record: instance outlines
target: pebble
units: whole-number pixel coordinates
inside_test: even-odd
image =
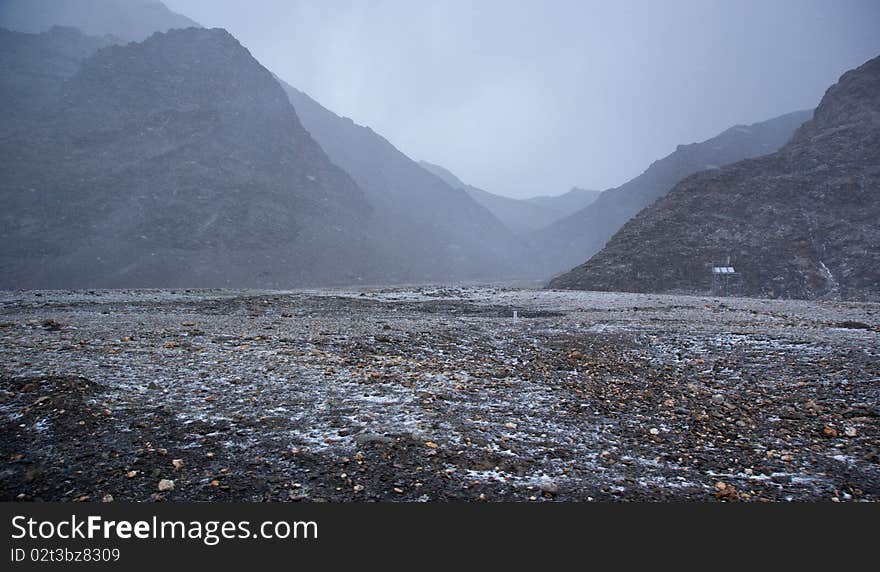
[[[161,479],[158,484],[158,490],[161,492],[169,492],[175,490],[175,481],[168,479]]]
[[[382,435],[370,433],[362,433],[354,437],[355,442],[360,445],[375,444],[389,444],[394,442],[393,438]]]
[[[559,489],[557,484],[549,478],[545,478],[540,481],[539,488],[542,493],[550,495],[554,495],[558,494]]]

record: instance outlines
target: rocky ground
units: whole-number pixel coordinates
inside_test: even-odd
[[[880,305],[485,288],[423,287],[353,291],[101,291],[0,293],[0,500],[203,500],[420,501],[443,500],[645,500],[649,501],[878,500],[880,489]]]

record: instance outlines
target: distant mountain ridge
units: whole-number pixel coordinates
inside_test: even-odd
[[[593,202],[601,195],[602,191],[598,190],[594,190],[577,187],[573,187],[568,191],[560,195],[544,195],[523,199],[528,202],[548,208],[555,213],[555,220],[559,220],[576,212],[584,208]]]
[[[248,53],[249,63],[227,52],[215,29],[201,37],[193,32],[199,25],[153,0],[13,0],[0,4],[0,26],[7,22],[48,32],[20,35],[0,29],[0,196],[10,208],[1,215],[0,284],[52,284],[61,287],[87,278],[105,285],[165,285],[163,280],[188,280],[210,285],[296,286],[296,285],[543,279],[582,263],[598,252],[625,223],[688,175],[778,150],[813,112],[798,112],[749,126],[736,126],[700,144],[681,145],[637,178],[602,193],[575,188],[560,196],[514,199],[496,195],[462,182],[442,166],[414,162],[369,128],[328,111],[311,98],[274,77],[281,84],[295,121],[272,100],[264,69]],[[181,56],[159,50],[154,54],[114,45],[137,39],[152,47],[178,35],[150,36],[154,30],[185,29],[193,45],[179,45]],[[238,63],[212,77],[201,75],[201,55],[215,50]],[[86,20],[93,36],[50,24],[83,22],[84,15],[99,11],[102,17]],[[210,188],[229,200],[217,211],[196,190]],[[255,63],[262,71],[252,93],[239,84]],[[140,193],[127,204],[122,195],[99,195],[111,186]],[[168,81],[184,82],[190,70],[200,79],[180,94]],[[178,226],[208,214],[190,235],[179,231]],[[250,213],[246,189],[251,182],[260,191]],[[129,82],[122,89],[104,93],[101,83]],[[787,295],[791,288],[764,289],[765,295]],[[139,241],[113,233],[141,231]],[[217,128],[221,136],[211,144],[208,133]],[[137,64],[133,72],[121,58],[125,55]],[[830,268],[837,292],[845,288]],[[206,93],[216,91],[220,101],[211,103]],[[97,58],[105,69],[82,63]],[[241,138],[233,140],[231,125],[237,125]],[[159,193],[144,192],[153,185],[163,187]],[[102,254],[100,240],[107,240],[109,251]],[[552,282],[559,288],[572,276]],[[252,107],[265,104],[265,116]],[[225,65],[207,56],[208,65]],[[189,58],[189,68],[174,67]]]
[[[383,283],[456,280],[486,280],[519,278],[531,260],[521,242],[489,212],[460,190],[452,188],[425,171],[368,128],[364,128],[336,116],[300,92],[296,92],[297,105],[302,107],[312,130],[326,136],[321,143],[334,154],[333,161],[354,173],[368,193],[362,197],[368,214],[356,222],[349,233],[356,237],[349,250],[359,252],[358,261],[345,272],[347,278],[319,273],[329,283]],[[61,42],[64,50],[71,50],[80,55],[65,62],[64,69],[53,81],[57,84],[76,72],[82,60],[99,48],[121,43],[117,36],[93,38],[71,28],[56,28],[36,43],[44,49],[58,38],[61,30],[67,30],[72,34]],[[50,60],[44,57],[31,56],[8,59],[20,67],[33,64],[35,59]],[[136,15],[142,3],[137,0],[113,0],[114,6],[129,6]],[[36,85],[30,92],[46,97],[59,86]],[[293,284],[318,283],[307,279],[308,271],[302,270],[293,277]],[[9,120],[0,125],[0,129],[15,130],[11,116],[22,116],[9,106]],[[11,45],[19,46],[38,36],[19,34]],[[6,85],[11,89],[27,73],[13,73]],[[54,4],[42,20],[50,21],[60,13]],[[309,256],[334,257],[332,248],[326,252],[316,249]],[[96,107],[90,120],[97,125],[104,121]],[[96,0],[76,0],[61,4],[85,6]],[[187,23],[172,19],[161,21],[161,26]],[[76,41],[89,44],[81,50],[75,49]],[[23,105],[28,104],[27,97],[13,97]],[[126,73],[124,66],[115,66],[114,73]],[[35,78],[46,74],[41,63]],[[337,146],[331,139],[336,135],[343,137]],[[257,285],[265,284],[266,278],[252,280]],[[241,277],[230,277],[231,283],[240,283]],[[125,143],[113,151],[124,152]],[[116,102],[102,101],[112,107],[117,107]],[[113,113],[108,113],[108,122],[114,121]],[[95,101],[101,101],[101,94],[95,93]],[[29,107],[42,107],[45,102],[40,102]],[[344,256],[338,265],[346,266]]]
[[[0,27],[22,32],[37,33],[46,31],[56,25],[77,28],[87,35],[98,36],[111,35],[125,41],[142,41],[157,31],[162,32],[178,28],[200,27],[193,20],[169,10],[161,1],[155,0],[3,0],[0,4]]]
[[[484,206],[513,231],[521,236],[545,227],[591,203],[601,193],[575,187],[563,195],[553,196],[542,196],[525,199],[517,199],[495,194],[465,183],[449,170],[441,166],[425,161],[419,161],[421,166],[439,177],[452,187],[464,190],[475,200]]]
[[[641,175],[618,187],[604,191],[596,200],[583,209],[531,235],[535,249],[540,253],[546,275],[558,274],[582,263],[602,248],[615,232],[640,211],[665,194],[677,183],[689,175],[707,169],[715,168],[743,159],[772,153],[786,143],[801,124],[812,116],[812,110],[790,113],[776,118],[746,126],[735,126],[708,140],[687,145],[679,145],[673,153],[653,163]]]
[[[814,115],[779,152],[692,175],[624,226],[601,251],[584,264],[551,282],[551,287],[646,292],[680,291],[705,292],[712,281],[706,263],[731,257],[740,282],[737,292],[754,297],[880,299],[880,90],[880,56],[845,74],[827,91]]]
[[[362,188],[375,211],[370,231],[377,238],[387,282],[470,280],[496,280],[535,276],[531,268],[533,259],[524,244],[488,210],[460,188],[429,172],[368,127],[361,126],[328,110],[304,93],[281,82],[305,127],[321,145],[334,163],[347,171]]]

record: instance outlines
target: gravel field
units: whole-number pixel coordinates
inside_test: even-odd
[[[0,292],[0,500],[270,501],[622,501],[873,501],[880,498],[880,304],[527,290],[502,287],[436,287],[353,290],[267,291],[172,290]]]

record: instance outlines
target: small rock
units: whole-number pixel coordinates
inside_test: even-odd
[[[848,437],[856,437],[858,434],[858,430],[854,427],[850,426],[844,428],[844,434]]]
[[[135,478],[138,474],[138,472],[134,470],[133,470],[126,473],[126,477],[129,479]]]
[[[102,496],[101,502],[108,503],[113,502],[114,498],[112,494],[107,493]]]
[[[651,435],[657,435],[660,433],[659,429],[655,428],[651,428],[650,427],[649,432]]]
[[[175,484],[173,480],[167,479],[161,479],[158,484],[158,490],[161,492],[169,492],[175,490]]]
[[[715,496],[717,500],[729,501],[738,501],[740,498],[738,491],[731,485],[720,481],[715,484],[716,492]]]
[[[540,491],[545,495],[554,496],[558,493],[559,489],[557,484],[549,478],[545,478],[540,481],[539,487]]]
[[[822,406],[818,405],[814,400],[810,399],[805,402],[804,407],[812,412],[812,413],[817,414],[821,413],[823,410]]]
[[[355,436],[354,439],[356,443],[360,445],[377,444],[389,444],[394,442],[393,438],[378,434],[370,433],[363,433]]]
[[[824,426],[822,430],[823,436],[831,438],[838,437],[838,431],[835,429],[829,426]]]
[[[719,404],[724,402],[725,400],[723,395],[721,394],[714,394],[711,399],[713,403],[717,403]]]
[[[508,422],[504,424],[504,427],[510,429],[515,429],[519,426],[515,423],[511,422]]]
[[[177,470],[181,469],[184,465],[184,461],[181,459],[174,459],[173,461],[172,459],[172,464],[175,470]]]
[[[43,329],[50,331],[56,331],[60,330],[64,327],[63,324],[53,319],[47,319],[42,321],[41,325]]]
[[[439,446],[438,444],[432,441],[427,441],[425,444],[426,447],[434,449],[438,448]]]

